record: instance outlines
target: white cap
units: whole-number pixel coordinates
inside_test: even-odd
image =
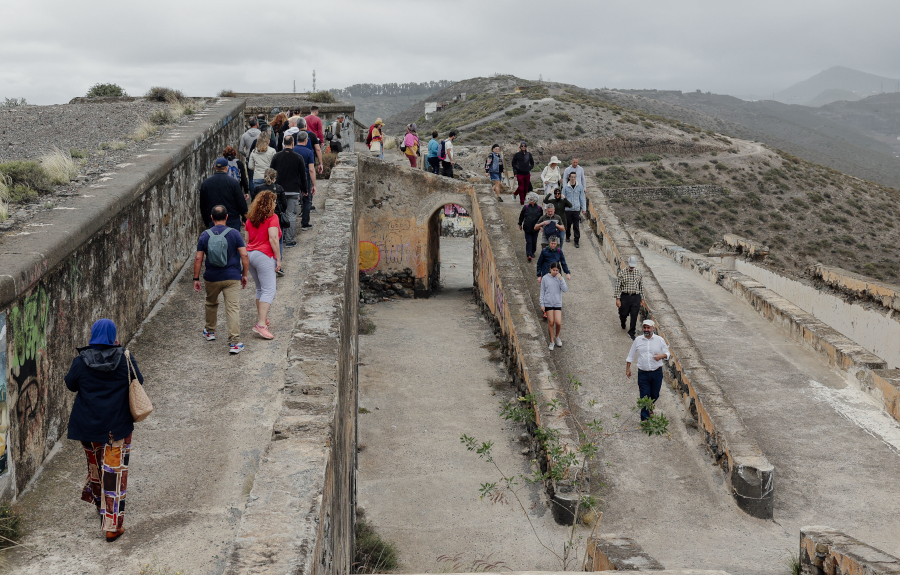
[[[655,323],[651,320],[647,319],[642,322],[642,325],[653,327],[655,327]]]
[[[636,256],[631,256],[629,257],[628,262],[629,267],[633,268],[637,266],[637,260]]]

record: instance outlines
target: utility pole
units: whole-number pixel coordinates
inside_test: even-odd
[[[313,70],[312,75],[312,92],[315,93],[316,91],[316,74],[315,70]]]

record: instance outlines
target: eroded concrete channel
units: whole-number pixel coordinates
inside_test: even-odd
[[[359,501],[365,519],[399,548],[403,572],[431,572],[442,570],[456,562],[470,569],[476,560],[485,560],[511,570],[558,570],[558,561],[538,544],[517,502],[493,503],[488,499],[478,500],[481,484],[499,479],[495,467],[467,451],[459,439],[463,433],[494,444],[494,459],[506,473],[528,475],[532,454],[521,425],[501,419],[499,403],[515,398],[505,366],[499,359],[493,330],[474,299],[472,285],[472,238],[440,238],[442,288],[433,298],[398,300],[369,306],[363,311],[374,326],[374,333],[360,336]],[[525,485],[519,493],[527,508],[528,519],[544,542],[560,549],[569,532],[553,520],[542,485]]]

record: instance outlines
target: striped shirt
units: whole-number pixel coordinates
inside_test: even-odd
[[[618,271],[618,274],[615,291],[615,298],[619,299],[622,293],[637,294],[642,295],[643,289],[641,272],[636,268],[627,267]]]

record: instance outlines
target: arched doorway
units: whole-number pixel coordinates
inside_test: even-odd
[[[428,228],[429,278],[429,289],[434,294],[443,288],[454,290],[471,288],[473,284],[472,265],[474,234],[474,224],[467,208],[457,203],[447,203],[435,210],[429,219]]]

